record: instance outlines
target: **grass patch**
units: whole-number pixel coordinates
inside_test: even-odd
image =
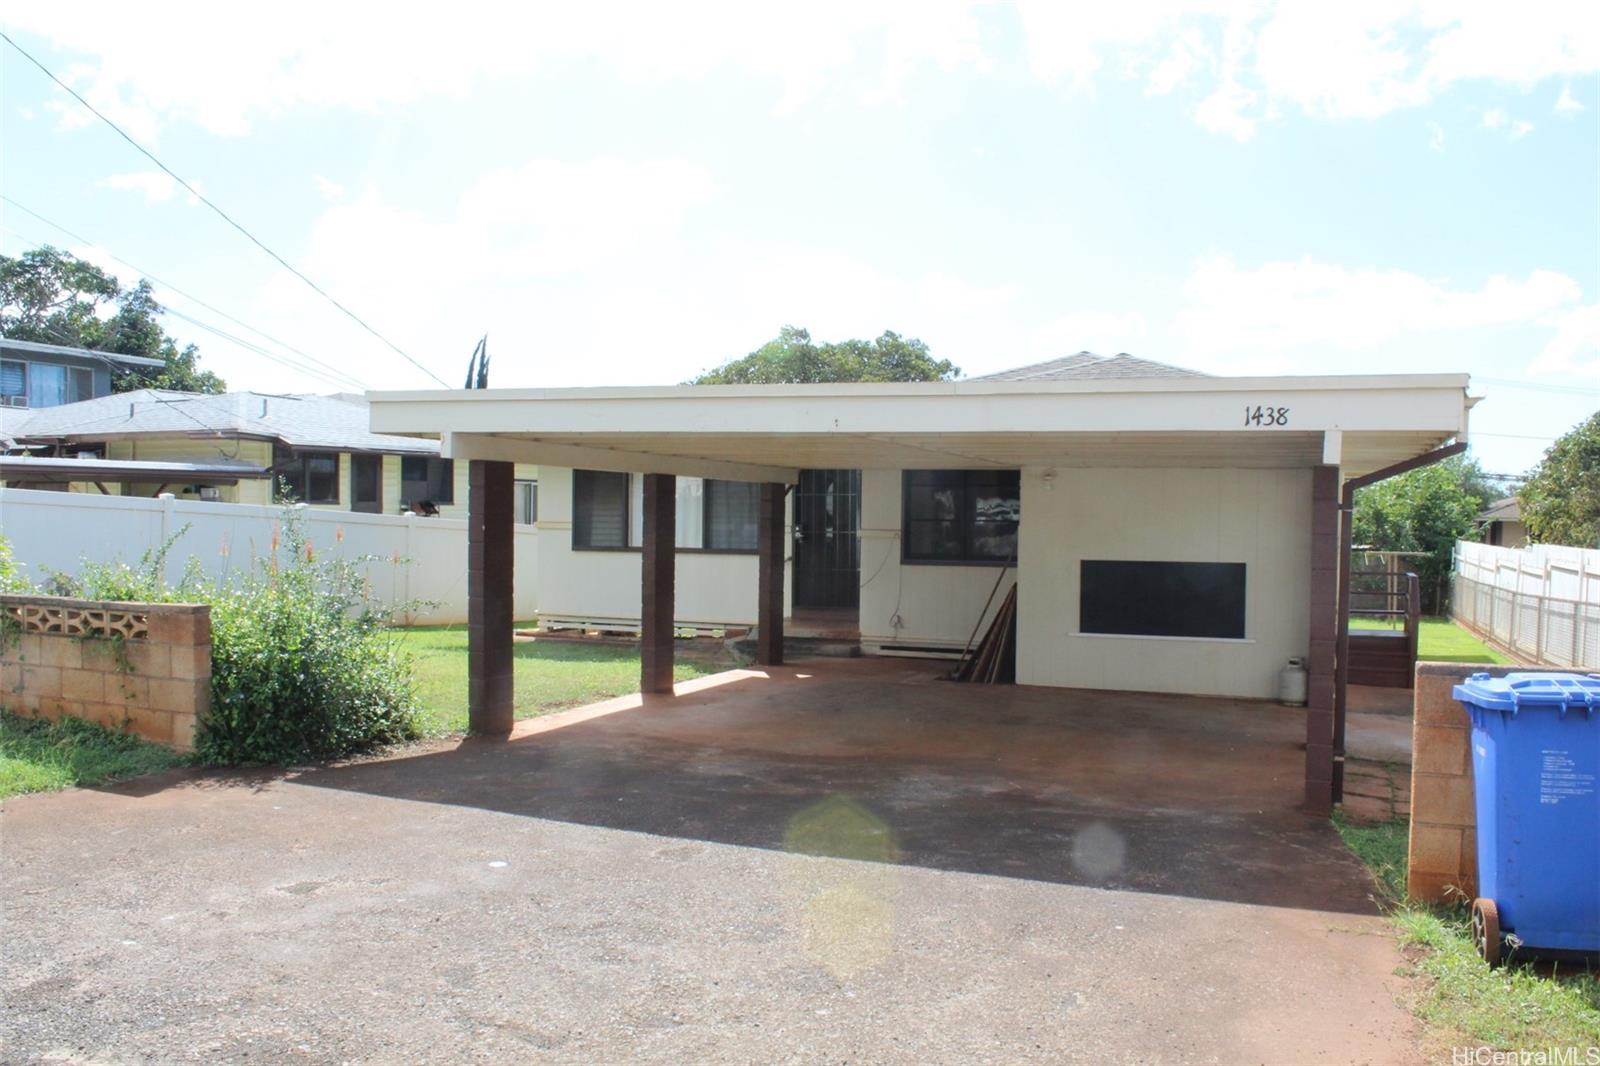
[[[73,786],[88,786],[164,770],[185,761],[172,749],[70,717],[52,721],[18,716],[0,709],[0,798],[33,792],[51,791]]]
[[[1449,618],[1429,618],[1420,619],[1418,638],[1418,658],[1422,661],[1433,661],[1492,664],[1510,664],[1513,660],[1492,648]],[[1350,623],[1352,629],[1401,629],[1404,625],[1387,619],[1352,617]]]
[[[640,655],[637,647],[554,641],[518,641],[513,647],[513,681],[516,718],[532,717],[561,709],[637,692],[640,684]],[[414,657],[420,724],[424,733],[435,735],[464,731],[467,726],[467,635],[464,627],[414,627],[399,631],[402,647]],[[733,663],[709,658],[685,659],[680,642],[680,655],[674,669],[675,680],[683,681],[729,668]]]
[[[1336,814],[1334,822],[1345,843],[1371,869],[1380,886],[1380,893],[1418,978],[1412,1009],[1429,1028],[1438,1047],[1488,1046],[1503,1050],[1600,1046],[1600,974],[1578,967],[1561,968],[1515,961],[1492,971],[1478,956],[1471,939],[1469,915],[1465,906],[1429,906],[1406,901],[1407,822],[1401,820],[1373,826],[1357,825]]]

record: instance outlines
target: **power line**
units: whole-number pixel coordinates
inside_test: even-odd
[[[1577,386],[1568,386],[1553,384],[1528,382],[1519,380],[1473,375],[1473,381],[1500,385],[1506,387],[1535,391],[1589,396],[1600,398],[1600,388],[1585,388]]]
[[[1547,436],[1519,434],[1497,433],[1475,430],[1470,432],[1469,437],[1485,437],[1549,442],[1553,442],[1558,438]]]
[[[362,389],[370,388],[365,382],[321,359],[278,339],[222,310],[104,248],[103,244],[91,240],[37,213],[9,196],[0,193],[0,199],[71,238],[84,244],[101,248],[112,259],[165,288],[284,349],[301,357],[312,365],[302,366],[286,357],[281,357],[242,340],[225,334],[220,335],[281,364],[333,383],[353,384]],[[163,309],[205,328],[209,327],[168,307]],[[32,239],[14,229],[6,228],[24,242],[33,243]],[[317,366],[327,373],[318,372]]]
[[[1,30],[0,37],[14,49],[177,183],[198,201],[206,206],[251,242],[366,331],[442,386],[449,388],[444,380],[374,328],[265,244],[143,146]]]

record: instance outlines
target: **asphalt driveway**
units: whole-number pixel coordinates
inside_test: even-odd
[[[261,775],[170,774],[113,788],[20,798],[4,804],[0,973],[5,1061],[696,1061],[1401,1062],[1416,1058],[1414,1025],[1398,1003],[1397,953],[1369,899],[1371,884],[1326,825],[1299,814],[1296,716],[1274,708],[1171,698],[1132,699],[942,684],[914,665],[833,663],[709,680],[671,701],[626,700],[527,724],[511,743],[436,744],[363,764]]]

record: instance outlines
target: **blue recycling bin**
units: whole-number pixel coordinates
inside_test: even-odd
[[[1473,906],[1473,930],[1480,954],[1492,965],[1499,963],[1503,942],[1528,949],[1600,952],[1600,694],[1600,675],[1514,672],[1498,679],[1479,672],[1452,690],[1471,716],[1479,895]]]

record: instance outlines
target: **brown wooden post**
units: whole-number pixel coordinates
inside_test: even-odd
[[[512,675],[514,606],[514,530],[513,526],[514,466],[511,462],[470,460],[468,470],[468,695],[469,729],[472,734],[506,736],[515,723]]]
[[[758,541],[758,631],[756,657],[758,664],[771,666],[783,664],[783,626],[786,486],[781,483],[763,483],[760,487]]]
[[[641,613],[641,692],[671,695],[673,683],[674,649],[675,543],[675,479],[673,475],[645,474],[643,488],[643,541]]]
[[[1313,467],[1311,502],[1310,625],[1306,727],[1305,808],[1313,814],[1331,813],[1334,791],[1334,739],[1335,671],[1338,616],[1338,550],[1340,539],[1339,468],[1331,466]]]

